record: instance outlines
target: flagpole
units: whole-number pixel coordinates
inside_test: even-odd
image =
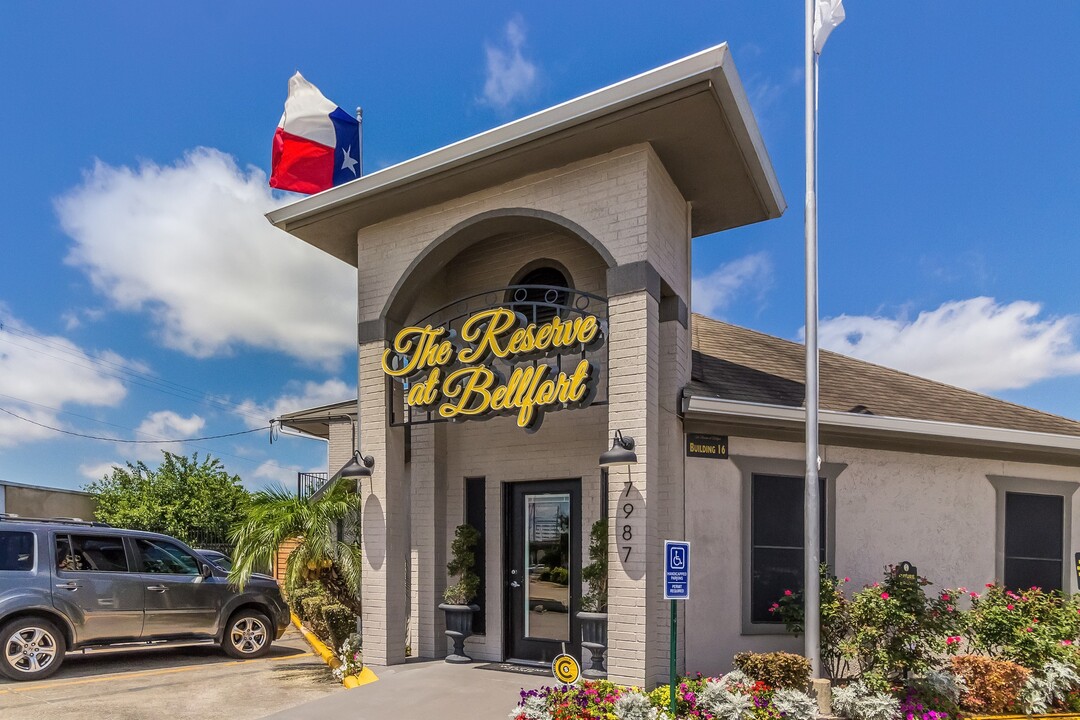
[[[361,106],[357,106],[355,115],[358,123],[358,135],[359,139],[358,146],[358,176],[363,174],[363,110]]]
[[[815,0],[805,0],[805,59],[806,177],[805,222],[806,299],[805,340],[806,355],[805,410],[805,439],[806,461],[804,492],[804,654],[811,662],[812,678],[821,678],[820,643],[819,564],[819,517],[818,456],[818,407],[819,403],[818,336],[817,208],[816,187],[816,91],[817,61],[814,44],[814,22]]]

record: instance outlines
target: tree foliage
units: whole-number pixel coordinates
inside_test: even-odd
[[[201,459],[196,451],[190,458],[165,451],[163,462],[154,470],[142,462],[127,463],[125,468],[115,467],[109,475],[86,485],[84,489],[97,498],[96,519],[118,527],[164,533],[191,544],[198,544],[200,540],[226,538],[232,525],[243,517],[250,498],[238,475],[229,475],[220,460],[208,455]]]
[[[264,489],[253,494],[245,515],[233,528],[231,538],[235,544],[233,570],[228,577],[242,588],[253,573],[271,565],[275,552],[286,541],[295,540],[299,543],[289,556],[286,564],[285,589],[288,594],[307,583],[318,582],[333,599],[360,614],[361,551],[359,544],[337,538],[337,526],[339,521],[349,524],[345,537],[359,538],[359,504],[356,496],[344,483],[340,483],[315,500],[302,499],[284,489]]]

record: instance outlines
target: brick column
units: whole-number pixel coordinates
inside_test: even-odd
[[[444,657],[446,653],[444,614],[436,608],[442,600],[446,574],[445,512],[446,508],[445,447],[445,425],[420,425],[412,428],[411,465],[412,492],[411,511],[414,607],[413,616],[416,627],[417,644],[413,653],[419,657],[432,658]]]
[[[363,564],[362,596],[363,608],[363,649],[365,662],[374,665],[388,665],[403,662],[405,657],[407,607],[407,559],[409,543],[407,517],[407,486],[404,467],[403,428],[389,428],[387,412],[390,402],[387,384],[379,362],[385,345],[381,340],[361,344],[359,348],[359,437],[362,454],[373,456],[376,462],[372,478],[361,481],[360,492],[363,514],[361,521]]]
[[[652,685],[666,675],[667,620],[662,601],[661,573],[662,549],[659,474],[659,320],[657,300],[645,289],[609,298],[609,394],[608,417],[609,439],[617,429],[635,439],[638,464],[612,469],[609,475],[609,542],[608,673],[611,680],[619,684]],[[629,517],[624,512],[628,502],[634,507]],[[633,483],[628,492],[627,480]]]

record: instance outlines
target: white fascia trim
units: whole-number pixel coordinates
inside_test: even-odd
[[[987,444],[1007,445],[1037,449],[1080,452],[1080,436],[1073,436],[935,421],[820,410],[819,421],[821,426],[867,432],[913,435]],[[721,416],[752,421],[767,421],[802,426],[805,419],[804,408],[735,401],[697,396],[683,398],[683,415]]]
[[[356,199],[410,183],[481,158],[497,154],[536,139],[707,79],[719,68],[729,83],[735,75],[726,66],[732,64],[727,44],[723,43],[625,80],[372,173],[269,212],[265,216],[275,226],[287,230],[290,224],[310,219]],[[764,149],[764,143],[741,86],[734,90],[739,111],[750,134],[751,145],[758,154],[775,205],[782,209],[786,207],[774,169]]]

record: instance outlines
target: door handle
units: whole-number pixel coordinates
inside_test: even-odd
[[[521,587],[521,583],[513,579],[510,583],[510,587],[513,588],[519,588]]]
[[[169,589],[163,585],[153,585],[145,587],[147,590],[162,593],[166,592]]]
[[[73,591],[77,590],[80,586],[77,582],[69,581],[69,582],[58,584],[54,587],[61,589]]]

